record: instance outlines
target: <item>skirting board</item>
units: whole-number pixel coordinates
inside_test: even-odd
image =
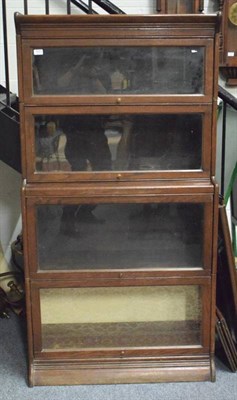
[[[215,382],[215,368],[213,359],[198,357],[195,359],[189,360],[185,359],[173,360],[149,361],[142,361],[134,363],[117,362],[90,364],[83,365],[75,361],[58,362],[54,360],[48,361],[40,361],[36,362],[31,366],[29,382],[30,386],[68,385],[93,384],[113,384],[171,382],[211,381]]]

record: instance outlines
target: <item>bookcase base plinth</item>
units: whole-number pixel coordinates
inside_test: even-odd
[[[215,381],[214,363],[208,358],[199,358],[190,360],[181,359],[177,360],[165,360],[153,362],[136,361],[132,363],[118,362],[91,364],[83,365],[74,361],[64,363],[55,361],[40,362],[34,363],[31,369],[30,386],[66,385],[97,384],[111,384],[144,383],[173,382]]]

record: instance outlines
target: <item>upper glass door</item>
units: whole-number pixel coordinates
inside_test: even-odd
[[[212,102],[213,76],[210,72],[214,63],[213,52],[213,43],[212,39],[195,38],[185,39],[176,38],[158,39],[151,38],[138,40],[126,39],[115,40],[111,39],[92,40],[80,39],[69,39],[67,45],[62,45],[62,40],[30,40],[23,46],[23,69],[30,71],[24,77],[24,88],[23,95],[26,103],[35,104],[64,104],[114,104],[121,105],[126,104],[153,103],[170,101],[185,103],[205,101]]]
[[[127,46],[57,47],[49,47],[32,49],[33,91],[33,95],[66,95],[131,94],[135,95],[164,94],[190,95],[204,93],[204,82],[205,48],[201,46],[182,46]]]

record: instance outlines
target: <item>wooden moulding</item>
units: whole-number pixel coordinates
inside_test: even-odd
[[[217,14],[209,15],[148,15],[144,16],[120,15],[52,15],[45,16],[35,15],[31,16],[15,13],[15,21],[17,34],[21,34],[24,38],[31,37],[39,37],[39,30],[41,30],[40,37],[45,37],[45,27],[50,28],[47,32],[47,38],[51,35],[55,39],[55,29],[57,29],[57,36],[65,38],[65,34],[70,37],[72,31],[79,30],[77,31],[83,30],[86,36],[94,35],[93,28],[98,24],[105,28],[112,27],[116,30],[117,34],[126,37],[131,33],[123,31],[124,27],[131,24],[135,30],[139,23],[139,32],[136,32],[136,35],[149,35],[148,31],[154,28],[153,24],[155,24],[155,30],[157,28],[156,23],[162,24],[165,30],[170,34],[169,28],[176,29],[180,31],[186,31],[191,29],[191,36],[193,32],[196,36],[195,28],[198,27],[200,30],[199,35],[205,36],[207,31],[214,28],[219,31],[220,17],[217,25]],[[62,23],[65,30],[58,30],[58,28],[62,28]],[[149,29],[147,29],[147,24],[149,24]],[[84,29],[88,27],[88,31]],[[89,28],[93,29],[89,32]]]
[[[75,361],[61,362],[55,361],[39,362],[35,362],[31,365],[30,372],[30,386],[57,385],[99,384],[140,383],[173,382],[210,381],[215,381],[215,375],[211,360],[206,356],[189,359],[185,358],[175,359],[173,358],[155,361],[140,361],[136,360],[132,363],[118,360],[117,362],[113,361],[107,362],[98,361],[98,363],[83,365],[79,362]]]

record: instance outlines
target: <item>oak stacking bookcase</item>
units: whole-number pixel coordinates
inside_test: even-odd
[[[94,384],[214,380],[215,287],[216,267],[218,191],[215,181],[215,164],[219,17],[212,15],[149,15],[145,16],[113,15],[24,16],[17,14],[15,18],[17,36],[23,181],[22,203],[29,356],[29,385]]]

